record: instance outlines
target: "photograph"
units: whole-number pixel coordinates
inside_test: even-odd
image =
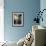
[[[24,12],[12,12],[12,20],[13,18],[12,22],[12,26],[23,26],[24,24]]]

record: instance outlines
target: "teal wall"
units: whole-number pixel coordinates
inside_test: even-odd
[[[4,39],[8,41],[17,41],[21,38],[25,36],[29,31],[31,31],[32,26],[32,22],[34,18],[35,16],[36,18],[36,16],[35,12],[39,11],[40,7],[40,0],[4,0],[4,6],[5,4],[4,11],[4,37],[5,35]],[[12,12],[15,12],[13,11],[18,12],[24,12],[24,27],[12,27]]]

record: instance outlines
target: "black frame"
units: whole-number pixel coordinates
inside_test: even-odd
[[[24,12],[12,12],[12,27],[23,27],[24,25]],[[16,24],[18,25],[14,24],[14,16],[19,15],[20,13],[21,15],[21,22],[23,23],[20,24]],[[14,15],[14,14],[15,14],[16,15]]]

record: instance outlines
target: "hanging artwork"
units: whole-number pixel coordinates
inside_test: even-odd
[[[12,26],[15,26],[13,27],[18,26],[24,26],[24,12],[12,12]]]

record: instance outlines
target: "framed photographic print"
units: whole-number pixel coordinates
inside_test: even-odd
[[[24,26],[24,12],[12,12],[12,26],[15,26],[13,27],[18,26]]]

